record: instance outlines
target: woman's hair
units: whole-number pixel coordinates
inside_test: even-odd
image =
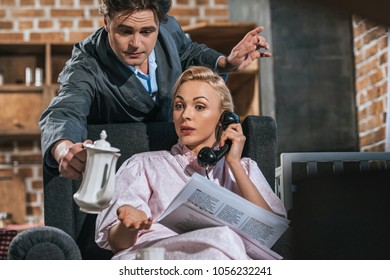
[[[99,13],[104,16],[110,19],[118,14],[121,15],[130,15],[138,11],[151,10],[160,23],[167,23],[167,16],[166,14],[169,10],[171,5],[171,1],[159,0],[101,0],[99,7]]]
[[[179,87],[186,82],[191,81],[199,81],[204,82],[210,85],[219,95],[221,100],[220,107],[222,111],[234,112],[234,106],[232,97],[230,91],[226,85],[225,82],[221,76],[213,71],[209,68],[202,66],[192,66],[183,72],[176,82],[173,89],[173,102],[177,94]],[[218,125],[215,132],[216,138],[218,142],[223,131],[222,126]]]
[[[202,66],[192,66],[183,72],[176,82],[173,88],[173,99],[174,99],[180,86],[184,83],[190,81],[199,81],[204,82],[208,84],[217,92],[221,99],[221,107],[222,111],[227,111],[234,112],[234,106],[232,97],[230,91],[224,81],[222,77],[217,73],[213,71],[209,68]]]

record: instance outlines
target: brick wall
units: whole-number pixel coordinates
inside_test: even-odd
[[[102,25],[103,21],[97,10],[99,0],[0,0],[0,42],[76,42],[81,40]],[[19,141],[0,138],[0,178],[15,176],[25,182],[26,196],[26,215],[39,218],[43,218],[43,197],[40,142],[35,139]],[[182,25],[194,24],[201,22],[212,22],[229,21],[228,0],[173,0],[173,4],[170,14],[176,17]]]
[[[100,0],[0,0],[0,41],[57,42],[67,41],[74,42],[81,40],[93,31],[102,25],[103,21],[97,9]],[[174,0],[170,14],[177,17],[180,23],[183,25],[193,24],[201,22],[211,22],[226,21],[229,19],[228,0]]]
[[[182,25],[187,25],[194,24],[202,22],[212,22],[229,21],[229,5],[228,0],[173,0],[172,3],[173,3],[172,8],[170,12],[171,15],[175,16]]]
[[[42,176],[40,143],[39,140],[27,140],[0,140],[0,179],[5,186],[8,181],[11,187],[16,183],[24,183],[25,189],[26,208],[24,214],[27,223],[32,221],[37,222],[42,218],[43,208],[43,187]]]
[[[375,23],[357,16],[353,19],[354,42],[356,81],[356,101],[358,112],[358,119],[360,146],[361,151],[385,151],[386,123],[388,88],[387,80],[388,74],[388,38],[387,27]]]

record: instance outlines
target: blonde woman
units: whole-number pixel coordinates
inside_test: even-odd
[[[208,68],[195,66],[188,69],[180,76],[174,87],[173,98],[173,117],[175,128],[179,141],[170,151],[147,152],[135,155],[126,161],[117,172],[115,202],[99,214],[97,219],[96,240],[99,246],[112,250],[115,254],[113,259],[134,259],[139,249],[152,246],[166,248],[165,259],[249,259],[242,241],[238,235],[227,227],[217,227],[198,230],[179,235],[156,222],[172,200],[184,186],[194,173],[206,176],[212,181],[239,195],[265,209],[285,217],[286,212],[282,203],[272,190],[255,162],[248,158],[241,158],[245,140],[240,123],[231,124],[221,134],[218,129],[221,115],[226,111],[233,111],[232,97],[222,78]],[[226,156],[206,171],[198,162],[197,157],[199,151],[204,147],[223,146],[228,139],[232,142],[230,149]]]

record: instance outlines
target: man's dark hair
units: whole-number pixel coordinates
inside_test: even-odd
[[[159,22],[163,23],[167,22],[166,9],[169,11],[171,5],[171,1],[159,0],[101,0],[101,3],[99,7],[99,13],[110,18],[118,14],[121,15],[130,15],[134,13],[139,11],[150,10],[154,13]]]
[[[163,13],[167,14],[169,11],[171,7],[172,3],[172,1],[170,0],[158,0],[158,3]]]

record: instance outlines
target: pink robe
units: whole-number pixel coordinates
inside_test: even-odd
[[[152,217],[156,222],[170,203],[195,172],[206,177],[205,169],[198,165],[196,157],[187,147],[180,142],[172,147],[171,152],[167,151],[147,152],[135,155],[123,163],[116,175],[116,185],[115,194],[111,205],[98,214],[96,225],[96,233],[95,240],[100,247],[111,250],[107,240],[109,228],[119,222],[116,213],[117,208],[124,204],[129,204],[144,211],[148,217]],[[217,227],[198,230],[179,235],[159,223],[154,223],[151,229],[146,231],[140,231],[136,244],[132,247],[117,253],[112,259],[135,259],[139,248],[153,246],[166,248],[165,259],[250,259],[246,254],[244,245],[239,236],[227,227]],[[255,161],[248,158],[242,158],[241,162],[250,178],[269,205],[276,213],[286,217],[286,211],[281,201],[272,190]],[[223,158],[213,167],[209,169],[209,176],[210,180],[240,195],[239,190],[232,174]]]

